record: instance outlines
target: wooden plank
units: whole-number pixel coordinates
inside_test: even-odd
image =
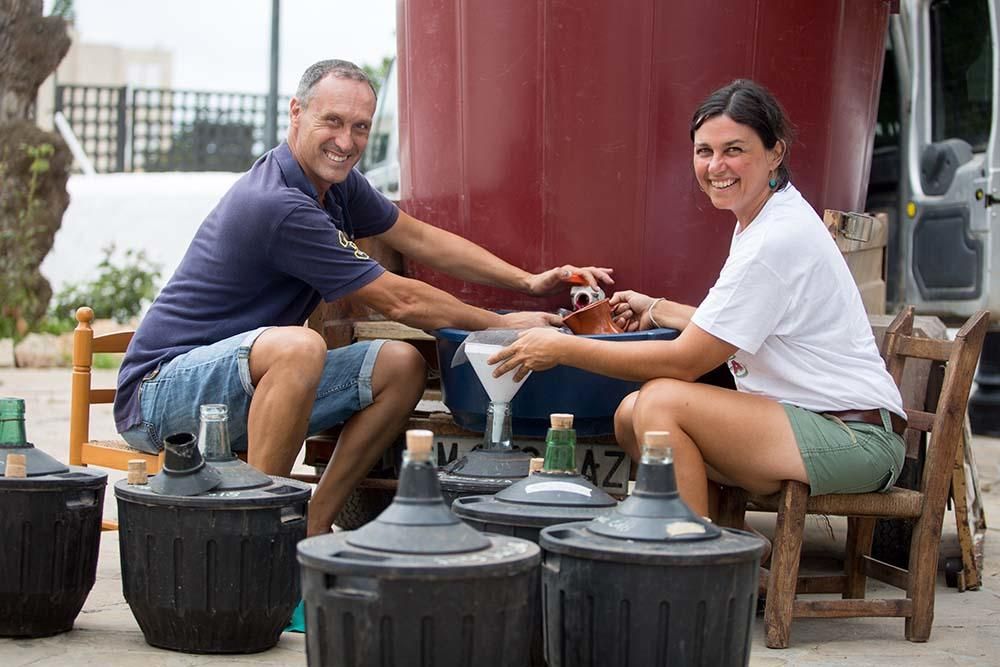
[[[897,353],[905,356],[938,361],[947,361],[950,357],[954,343],[950,341],[916,337],[901,337]]]
[[[89,396],[90,396],[89,400],[90,404],[109,404],[114,402],[116,391],[115,389],[91,389]]]
[[[134,334],[134,331],[122,331],[95,337],[92,342],[92,353],[121,353],[125,351]]]
[[[809,492],[808,485],[795,481],[784,481],[779,495],[780,508],[776,519],[774,543],[768,580],[767,603],[765,610],[765,629],[766,645],[771,648],[787,648],[794,608],[795,592],[797,584],[807,500]]]
[[[867,576],[889,584],[897,588],[904,590],[908,589],[909,574],[907,570],[875,559],[870,556],[866,556],[864,560],[864,570]]]
[[[898,599],[858,600],[853,599],[841,600],[795,600],[793,610],[794,617],[823,618],[870,617],[907,617],[911,615],[913,606],[911,600],[902,598]]]
[[[847,578],[843,575],[799,575],[796,587],[796,594],[818,594],[841,593],[845,590]]]
[[[123,441],[119,444],[115,442],[102,443],[98,442],[85,442],[82,446],[82,456],[88,465],[123,470],[127,470],[129,459],[142,459],[146,461],[148,474],[156,474],[161,468],[162,454],[154,455],[128,447]]]
[[[935,417],[934,413],[917,410],[913,410],[907,409],[907,428],[927,432],[931,431],[934,423]]]
[[[968,489],[965,472],[965,451],[968,443],[965,431],[957,447],[955,460],[952,472],[952,492],[959,544],[960,545],[963,570],[958,592],[964,592],[967,588],[978,589],[981,584],[981,574],[977,565],[974,548],[974,541],[970,525],[968,501]]]
[[[426,332],[395,321],[377,320],[370,321],[359,321],[354,324],[354,334],[357,341],[367,340],[384,339],[391,340],[420,340],[435,341],[434,337]]]
[[[845,549],[846,555],[844,567],[846,579],[846,584],[843,591],[843,597],[847,598],[860,599],[865,597],[866,589],[866,573],[864,567],[864,559],[871,551],[873,540],[873,535],[876,522],[874,518],[856,517],[848,517],[848,531]]]

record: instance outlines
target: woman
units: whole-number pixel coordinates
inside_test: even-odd
[[[860,296],[843,259],[819,217],[789,181],[787,160],[790,131],[784,112],[768,91],[751,81],[738,80],[708,96],[691,118],[695,179],[716,208],[732,211],[737,221],[727,260],[715,285],[697,308],[633,292],[620,292],[611,297],[615,315],[629,328],[673,327],[682,331],[674,341],[609,342],[532,329],[492,358],[498,376],[515,369],[518,375],[563,364],[618,378],[646,381],[641,390],[626,397],[616,412],[617,442],[637,460],[643,433],[652,430],[670,430],[680,494],[695,512],[710,514],[709,479],[761,494],[777,492],[783,479],[807,482],[813,495],[888,490],[899,475],[905,453],[901,434],[906,422],[900,395],[879,354]],[[692,381],[725,361],[735,377],[737,392]]]

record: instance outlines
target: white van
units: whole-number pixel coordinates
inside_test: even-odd
[[[996,47],[998,35],[997,0],[901,0],[899,14],[891,16],[867,204],[868,211],[886,211],[890,218],[887,282],[887,298],[891,305],[913,304],[921,314],[935,314],[949,321],[963,321],[980,309],[989,308],[995,326],[1000,320],[1000,265],[991,259],[1000,257],[1000,165],[998,129],[1000,66]]]
[[[398,90],[395,58],[391,63],[380,89],[380,94],[367,148],[360,164],[360,170],[374,187],[391,200],[398,201],[400,194],[400,185],[398,113]]]

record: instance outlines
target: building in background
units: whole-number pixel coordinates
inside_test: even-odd
[[[75,29],[69,27],[72,46],[54,75],[45,81],[39,91],[36,116],[38,125],[52,131],[55,106],[55,84],[111,87],[172,88],[172,53],[166,50],[154,48],[142,49],[126,48],[109,44],[96,44],[81,42]]]

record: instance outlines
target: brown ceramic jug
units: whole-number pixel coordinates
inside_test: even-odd
[[[606,334],[615,334],[623,332],[613,321],[609,299],[601,299],[564,317],[562,322],[577,335]]]

